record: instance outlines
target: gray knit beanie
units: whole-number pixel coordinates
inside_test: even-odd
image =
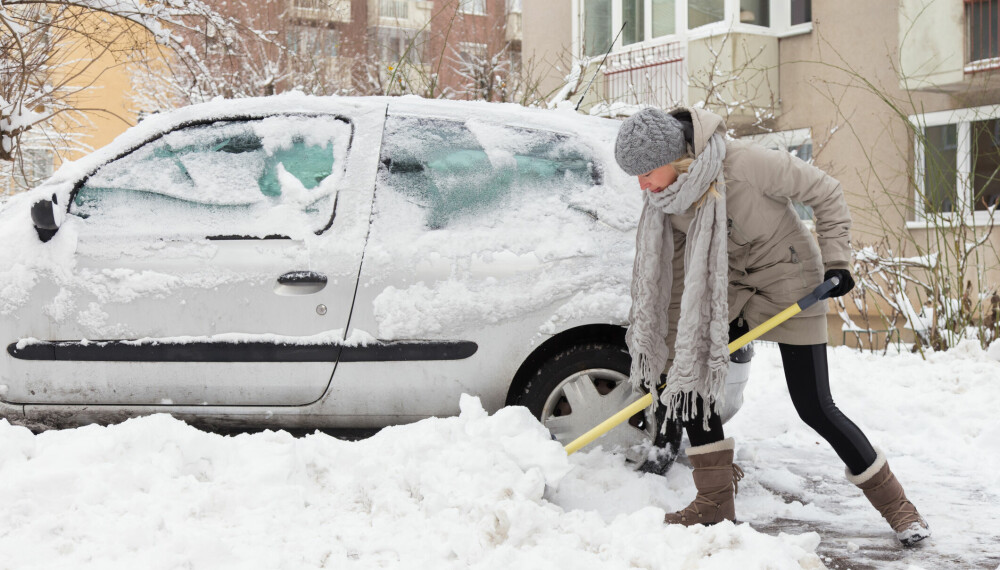
[[[618,132],[615,148],[615,158],[620,167],[629,175],[636,176],[650,171],[681,158],[686,154],[686,148],[682,124],[676,118],[659,109],[648,107],[637,112],[622,123]]]

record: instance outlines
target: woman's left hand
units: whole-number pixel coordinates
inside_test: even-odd
[[[825,272],[824,281],[834,277],[839,278],[839,284],[829,292],[829,297],[831,298],[843,296],[854,288],[855,283],[849,270],[845,269],[830,269]]]

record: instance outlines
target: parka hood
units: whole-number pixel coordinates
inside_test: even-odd
[[[714,133],[718,132],[725,135],[726,127],[722,117],[704,109],[681,107],[669,112],[676,118],[679,114],[690,114],[694,132],[693,140],[695,156],[700,155],[706,146],[708,140]]]

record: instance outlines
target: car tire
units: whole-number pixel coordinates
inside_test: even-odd
[[[516,399],[516,403],[527,407],[550,431],[555,439],[565,445],[636,400],[628,381],[631,359],[625,347],[607,343],[588,343],[571,347],[552,356],[542,364]],[[595,441],[605,447],[624,453],[628,462],[644,472],[663,474],[669,469],[677,455],[682,435],[681,425],[673,420],[662,430],[665,408],[658,405],[655,413],[650,406]]]

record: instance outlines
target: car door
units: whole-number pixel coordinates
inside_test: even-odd
[[[64,274],[36,287],[34,301],[25,308],[21,336],[7,347],[12,359],[6,400],[31,404],[148,405],[303,405],[317,400],[327,388],[342,345],[350,313],[367,232],[372,183],[353,173],[352,121],[341,116],[291,114],[239,120],[215,120],[178,128],[101,167],[78,188],[58,236],[62,241],[75,240],[75,264]]]
[[[488,410],[502,406],[511,381],[541,329],[552,325],[553,310],[584,290],[595,289],[604,283],[601,235],[592,216],[576,205],[581,196],[600,194],[602,174],[587,143],[564,133],[505,124],[494,117],[434,117],[413,113],[393,113],[391,105],[383,133],[371,235],[368,241],[351,328],[377,337],[383,346],[408,346],[409,353],[392,358],[354,358],[355,348],[344,352],[330,390],[343,408],[395,422],[426,416],[456,414],[462,392],[478,395]]]

